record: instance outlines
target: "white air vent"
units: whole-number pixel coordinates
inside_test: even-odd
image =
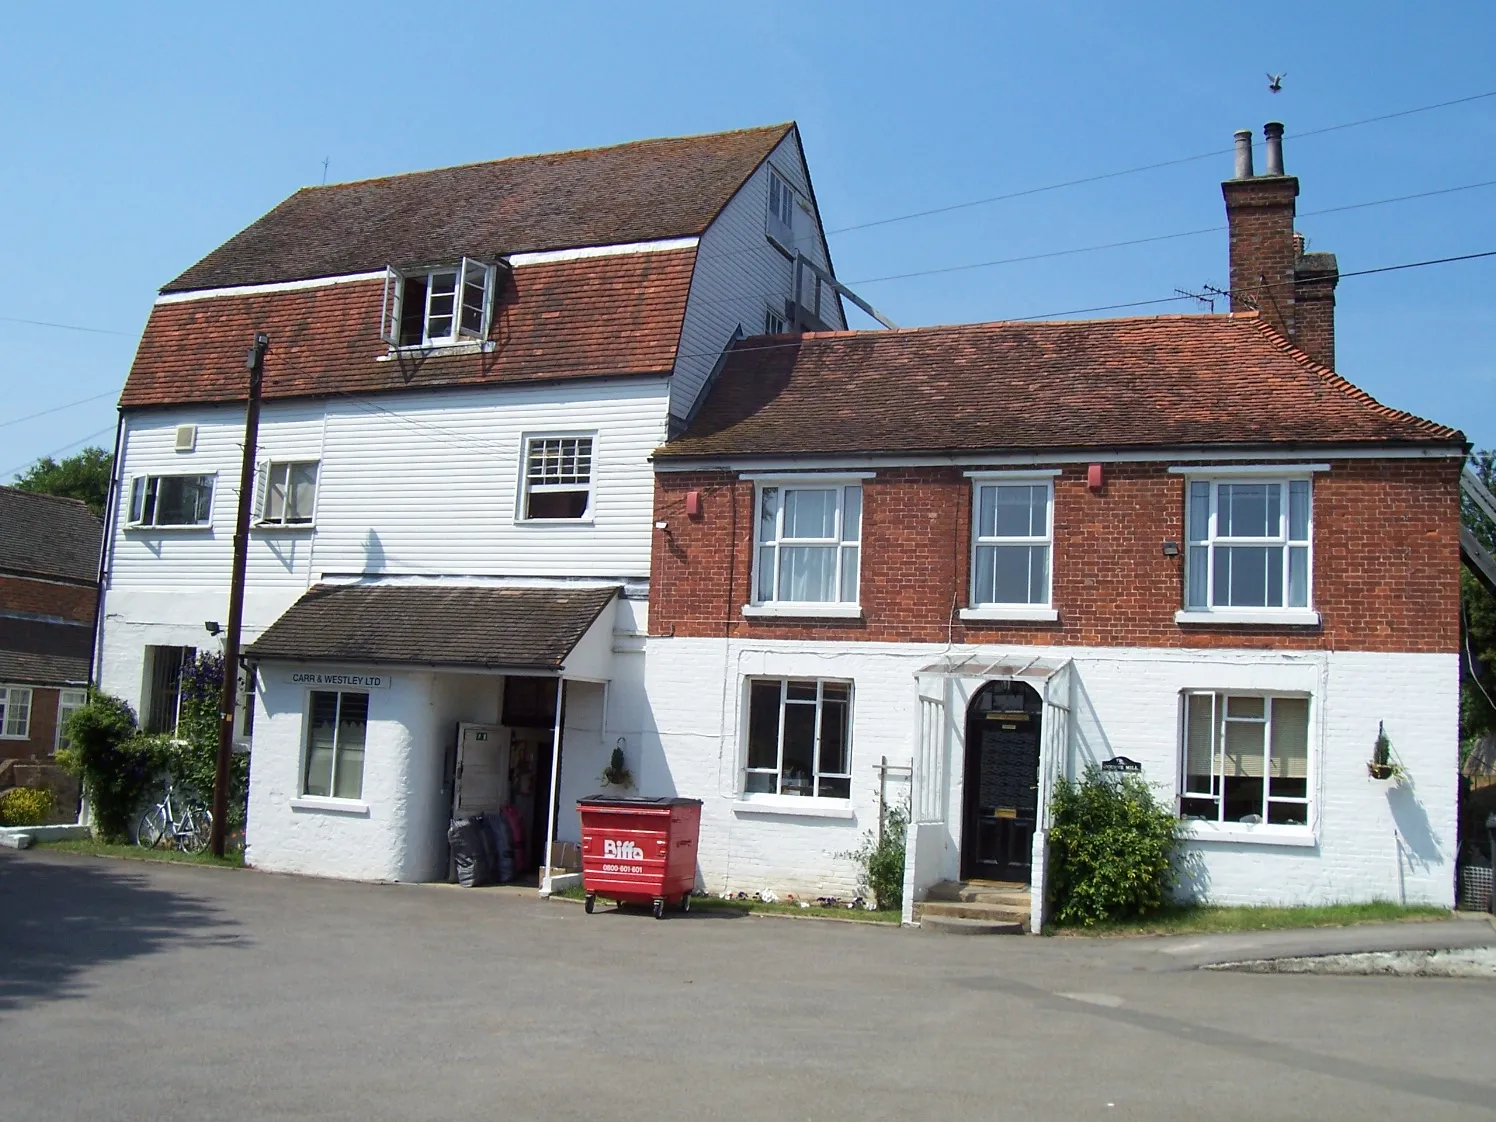
[[[174,448],[176,452],[194,452],[198,427],[194,424],[181,425],[176,428]]]

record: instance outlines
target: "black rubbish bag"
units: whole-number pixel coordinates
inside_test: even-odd
[[[455,820],[449,826],[448,837],[458,884],[464,887],[477,887],[492,883],[496,868],[492,856],[492,845],[488,830],[481,817]]]
[[[511,883],[517,874],[514,849],[503,815],[502,814],[483,815],[493,852],[495,872],[499,883]]]

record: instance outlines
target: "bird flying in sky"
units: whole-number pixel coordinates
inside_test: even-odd
[[[1275,74],[1268,72],[1267,76],[1269,80],[1269,90],[1275,94],[1281,91],[1282,85],[1282,80],[1287,76],[1286,72]]]

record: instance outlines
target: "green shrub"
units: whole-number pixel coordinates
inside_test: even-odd
[[[861,882],[872,895],[879,910],[894,909],[902,907],[909,811],[906,806],[897,805],[885,808],[881,836],[875,831],[867,830],[860,848],[840,856],[850,857],[861,865]]]
[[[54,809],[55,801],[51,791],[45,788],[22,788],[13,788],[0,797],[0,826],[37,826],[46,824]]]
[[[67,727],[68,748],[57,753],[57,762],[81,781],[89,801],[97,833],[103,841],[127,841],[132,817],[156,782],[162,766],[159,738],[139,736],[134,712],[124,700],[92,690],[87,704],[69,717]]]
[[[1054,920],[1061,925],[1088,925],[1143,915],[1163,907],[1173,880],[1173,861],[1182,826],[1172,807],[1160,802],[1146,782],[1136,775],[1111,776],[1093,765],[1076,782],[1060,777],[1053,790],[1048,893]]]
[[[201,799],[205,805],[211,805],[215,780],[223,665],[222,655],[203,652],[184,667],[181,680],[181,702],[177,736],[167,747],[164,756],[165,766],[175,784]],[[236,753],[231,756],[228,783],[228,810],[226,827],[231,832],[243,828],[246,816],[249,756]]]

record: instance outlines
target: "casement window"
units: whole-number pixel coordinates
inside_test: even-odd
[[[797,204],[795,190],[771,167],[769,173],[769,202],[766,229],[767,235],[785,249],[793,252],[795,215]]]
[[[315,461],[299,461],[261,463],[256,478],[255,521],[260,526],[285,526],[310,525],[313,521],[319,464]]]
[[[974,505],[971,602],[973,607],[1048,606],[1051,600],[1052,510],[1053,494],[1050,480],[986,482],[974,481]]]
[[[771,307],[766,309],[764,323],[764,335],[777,335],[786,333],[787,329],[786,317]]]
[[[311,691],[309,695],[309,713],[303,795],[355,800],[361,798],[369,700],[368,693]]]
[[[1186,608],[1191,611],[1213,611],[1227,609],[1308,609],[1311,604],[1312,560],[1312,520],[1311,487],[1309,479],[1266,480],[1254,479],[1191,480],[1188,484]]]
[[[497,271],[494,265],[464,257],[458,264],[421,270],[387,270],[384,289],[381,335],[386,342],[397,348],[443,346],[468,340],[480,342],[488,337]]]
[[[1309,697],[1188,691],[1184,696],[1182,770],[1179,801],[1180,817],[1210,822],[1302,826],[1310,824]]]
[[[206,526],[210,524],[215,475],[143,475],[133,477],[131,484],[128,526],[136,528]]]
[[[523,484],[521,489],[520,518],[526,521],[584,521],[592,516],[594,472],[594,437],[584,435],[538,435],[525,437],[523,459]]]
[[[852,683],[820,680],[753,680],[749,681],[747,749],[743,789],[745,795],[768,794],[843,799],[850,799],[850,746]]]
[[[58,710],[54,750],[69,747],[66,732],[67,721],[73,713],[86,706],[88,698],[87,690],[77,689],[61,689],[59,693]]]
[[[181,679],[184,668],[196,658],[196,649],[191,647],[153,645],[145,647],[145,666],[146,680],[141,711],[143,732],[174,734],[180,721]]]
[[[802,485],[760,485],[758,501],[755,604],[856,604],[858,599],[862,492],[861,484],[809,483]]]
[[[25,739],[29,737],[29,726],[32,698],[32,690],[28,687],[10,685],[0,687],[0,738],[9,739]]]

